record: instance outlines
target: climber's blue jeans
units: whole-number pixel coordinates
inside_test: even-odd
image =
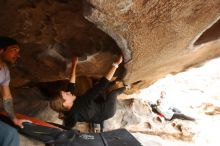
[[[19,146],[19,135],[16,129],[12,127],[1,121],[0,122],[0,146]]]

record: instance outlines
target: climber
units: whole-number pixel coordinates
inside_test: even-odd
[[[103,122],[114,115],[116,111],[116,105],[117,95],[121,94],[125,89],[127,87],[122,87],[114,90],[106,94],[106,96],[103,96],[103,94],[106,90],[107,89],[114,74],[116,70],[122,61],[123,60],[122,56],[119,56],[113,63],[111,68],[107,74],[103,77],[91,88],[84,94],[76,97],[74,93],[75,85],[76,73],[76,68],[78,60],[76,57],[73,57],[72,62],[72,70],[70,79],[67,91],[61,91],[59,95],[54,99],[50,101],[50,105],[52,109],[59,113],[64,113],[64,126],[71,128],[75,125],[77,121],[80,122],[87,122],[92,123],[101,124],[101,131],[103,131]]]

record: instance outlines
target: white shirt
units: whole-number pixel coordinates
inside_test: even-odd
[[[160,112],[163,116],[164,114],[165,119],[169,120],[173,117],[174,113],[172,109],[164,105],[161,105],[157,106],[157,108]]]
[[[7,86],[9,85],[10,79],[10,72],[7,66],[5,65],[3,65],[0,70],[0,85]]]

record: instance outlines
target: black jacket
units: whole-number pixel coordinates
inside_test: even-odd
[[[74,102],[74,103],[70,111],[66,112],[64,118],[64,125],[68,128],[73,128],[71,127],[75,126],[76,122],[88,122],[99,123],[103,121],[104,120],[102,115],[104,111],[102,110],[104,104],[99,103],[101,102],[96,102],[96,100],[99,96],[103,94],[109,83],[109,81],[105,78],[103,77],[90,89],[84,94],[82,96],[78,96]],[[73,94],[75,87],[75,85],[70,83],[68,87],[68,90]]]

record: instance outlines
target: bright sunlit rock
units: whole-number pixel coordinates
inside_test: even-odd
[[[155,102],[160,96],[161,91],[166,91],[166,99],[169,105],[179,108],[182,112],[188,115],[192,116],[196,118],[196,123],[194,127],[196,134],[194,137],[192,142],[182,143],[182,141],[178,141],[172,140],[171,141],[165,140],[160,140],[160,141],[160,145],[169,146],[173,145],[178,146],[182,145],[186,146],[216,146],[220,145],[220,140],[219,136],[220,126],[219,127],[220,119],[220,89],[219,91],[220,83],[220,58],[212,60],[197,68],[191,68],[184,72],[174,75],[168,75],[164,78],[159,80],[148,88],[140,91],[139,97],[143,99],[148,101]],[[145,146],[148,142],[142,140]],[[141,135],[135,135],[140,139]],[[156,137],[154,143],[157,141],[158,137]],[[154,146],[159,145],[158,143]]]

